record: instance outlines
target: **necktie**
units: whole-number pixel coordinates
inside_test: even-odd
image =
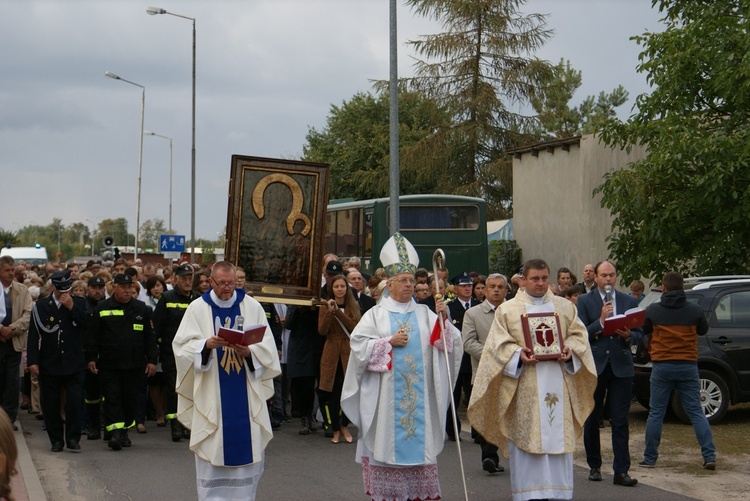
[[[465,307],[465,310],[468,310],[470,308],[470,304],[471,303],[468,302],[464,303]]]

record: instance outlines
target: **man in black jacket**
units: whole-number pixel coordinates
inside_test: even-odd
[[[101,438],[100,426],[101,424],[100,412],[101,402],[101,388],[98,375],[89,371],[85,371],[84,394],[84,398],[88,428],[87,440],[97,440]],[[105,299],[105,282],[100,276],[94,276],[89,279],[85,298],[87,314],[91,317],[98,304]]]
[[[172,342],[187,308],[190,303],[199,297],[198,293],[192,291],[193,269],[189,264],[185,263],[174,270],[175,285],[172,290],[165,291],[153,314],[153,322],[155,334],[159,345],[159,357],[165,379],[166,392],[166,418],[170,421],[172,441],[178,442],[183,438],[187,438],[187,431],[176,418],[178,397],[175,390],[176,386],[177,370],[172,347]]]
[[[108,446],[116,451],[131,445],[127,430],[135,425],[138,389],[142,372],[152,377],[156,371],[158,348],[151,324],[151,310],[144,302],[135,299],[134,279],[128,274],[119,274],[114,277],[113,295],[96,307],[86,337],[86,356],[89,371],[100,375],[104,404],[103,408],[106,427],[106,431],[111,432]]]
[[[86,310],[85,299],[69,294],[72,283],[70,269],[52,274],[51,279],[54,290],[50,295],[38,301],[33,307],[28,339],[27,351],[29,372],[39,378],[42,413],[45,417],[47,433],[51,443],[53,452],[61,452],[65,443],[70,451],[80,452],[81,421],[80,413],[86,363],[83,349],[85,332],[90,318]],[[61,416],[61,392],[64,388],[66,393],[65,410],[65,422]]]

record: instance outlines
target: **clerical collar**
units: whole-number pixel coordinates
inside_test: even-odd
[[[214,290],[211,290],[210,293],[211,298],[214,302],[219,308],[228,308],[232,307],[236,299],[237,292],[235,290],[232,296],[229,300],[223,300],[219,299]]]
[[[530,299],[532,303],[536,305],[540,305],[544,304],[546,295],[538,298],[530,295],[524,290],[525,291],[522,291],[524,295]]]

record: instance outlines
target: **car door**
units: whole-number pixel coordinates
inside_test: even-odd
[[[715,351],[716,355],[728,362],[737,376],[741,392],[750,392],[750,287],[747,288],[734,288],[719,292],[714,299],[709,319],[708,341],[713,350],[720,350],[724,356]]]

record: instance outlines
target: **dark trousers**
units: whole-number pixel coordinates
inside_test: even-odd
[[[178,396],[176,392],[176,388],[177,370],[173,355],[170,354],[161,356],[162,369],[164,375],[166,390],[166,411],[165,415],[167,420],[176,419],[178,400]]]
[[[283,417],[287,417],[291,411],[289,409],[291,380],[288,375],[287,370],[287,364],[281,364],[282,373],[281,380],[282,407],[283,413]]]
[[[19,403],[20,384],[19,371],[22,353],[14,350],[12,339],[0,344],[0,397],[2,400],[2,406],[10,419],[11,423],[15,422],[17,418]]]
[[[477,437],[479,444],[481,448],[481,456],[482,462],[488,458],[492,459],[495,462],[496,466],[499,462],[498,447],[486,441],[481,435],[477,433]]]
[[[459,372],[456,383],[453,390],[453,397],[455,404],[457,413],[461,403],[462,392],[468,401],[470,397],[471,393],[471,372],[467,373]],[[446,432],[449,437],[455,438],[455,433],[453,423],[453,418],[450,406],[447,411],[446,428]],[[461,422],[459,418],[457,425],[459,434],[461,431]]]
[[[601,468],[602,462],[600,442],[600,424],[603,415],[605,395],[610,404],[612,431],[612,444],[614,456],[613,467],[614,474],[627,473],[630,467],[629,442],[629,429],[628,424],[630,405],[632,395],[633,377],[620,378],[614,375],[609,362],[599,377],[594,395],[595,405],[593,412],[586,421],[584,427],[584,442],[588,464],[590,468]]]
[[[343,379],[344,375],[341,363],[339,361],[333,387],[331,392],[329,392],[319,389],[318,393],[321,411],[325,424],[333,431],[337,431],[343,426],[348,426],[350,422],[347,416],[342,412],[340,403],[343,386]]]
[[[89,431],[94,432],[99,429],[101,425],[100,414],[100,409],[102,398],[99,376],[87,370],[85,371],[84,394],[84,399],[86,410]]]
[[[148,377],[142,370],[138,384],[137,395],[136,423],[141,424],[145,424],[147,416],[148,406]]]
[[[80,417],[81,405],[85,376],[84,370],[68,375],[53,375],[40,373],[39,379],[41,406],[45,420],[47,433],[52,445],[64,442],[68,444],[80,441],[81,431],[81,421]],[[64,388],[66,393],[65,402],[65,422],[61,415],[61,392]]]
[[[316,378],[313,375],[308,377],[301,377],[291,378],[290,390],[292,405],[292,412],[297,413],[301,417],[310,417],[313,411],[315,396],[315,382]]]
[[[106,431],[112,431],[116,429],[127,429],[135,425],[138,395],[138,391],[144,369],[99,369],[99,373],[104,401],[103,408]]]

